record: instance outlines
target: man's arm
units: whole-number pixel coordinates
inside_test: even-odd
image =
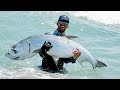
[[[66,63],[71,63],[69,62],[74,63],[75,63],[76,60],[72,57],[68,58],[59,58],[58,62],[59,61],[62,61]]]
[[[75,63],[77,59],[78,59],[81,54],[82,53],[78,50],[80,49],[78,49],[72,53],[74,54],[72,57],[68,58],[62,58],[58,59],[61,60],[65,62],[66,63],[70,63],[68,62]]]
[[[47,42],[45,41],[41,48],[39,52],[39,55],[43,58],[47,58],[52,57],[45,52],[49,51],[49,49],[53,47],[53,45],[52,47],[50,42]]]
[[[50,42],[47,42],[45,41],[41,48],[39,52],[39,55],[43,58],[42,63],[42,68],[45,69],[47,68],[48,71],[53,72],[58,71],[58,68],[55,61],[52,56],[49,55],[45,52],[49,51],[49,49],[53,47]]]

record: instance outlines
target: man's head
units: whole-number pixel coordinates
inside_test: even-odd
[[[70,26],[68,26],[69,24],[69,18],[65,15],[61,15],[59,18],[57,23],[58,29],[59,32],[62,33]]]

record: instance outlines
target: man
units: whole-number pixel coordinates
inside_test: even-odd
[[[43,45],[39,54],[43,59],[42,62],[41,69],[45,71],[51,72],[55,72],[66,73],[67,72],[63,67],[65,62],[66,64],[69,63],[75,63],[77,59],[81,54],[81,53],[77,48],[76,51],[73,51],[73,55],[74,53],[73,57],[65,58],[59,58],[59,59],[56,63],[55,60],[51,57],[53,56],[49,56],[49,55],[45,53],[51,48],[52,48],[52,46],[50,42],[45,42]],[[58,26],[56,30],[51,34],[59,36],[65,36],[65,32],[66,30],[69,26],[68,27],[69,23],[69,18],[65,15],[61,15],[58,20],[57,25]]]

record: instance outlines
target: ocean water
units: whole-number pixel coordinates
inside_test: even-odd
[[[120,12],[118,11],[65,11],[0,11],[0,79],[120,79]],[[51,73],[45,72],[38,69],[37,66],[41,65],[42,59],[37,55],[31,58],[21,61],[15,61],[5,57],[5,54],[8,50],[8,48],[17,43],[21,40],[33,35],[43,34],[46,32],[51,32],[55,30],[57,26],[56,25],[57,20],[59,16],[64,14],[68,16],[70,19],[70,23],[69,27],[66,31],[67,36],[68,35],[75,35],[79,37],[73,40],[77,42],[84,46],[85,48],[89,50],[92,55],[97,59],[105,63],[109,67],[105,67],[94,69],[91,68],[93,67],[89,64],[91,63],[83,62],[83,64],[84,68],[80,66],[77,62],[75,64],[69,63],[64,65],[68,72],[67,74]]]

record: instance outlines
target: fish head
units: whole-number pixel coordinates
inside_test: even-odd
[[[22,46],[20,45],[15,45],[9,48],[7,54],[6,52],[5,56],[11,59],[16,60],[21,59],[19,58],[23,55],[22,50],[20,47]]]

